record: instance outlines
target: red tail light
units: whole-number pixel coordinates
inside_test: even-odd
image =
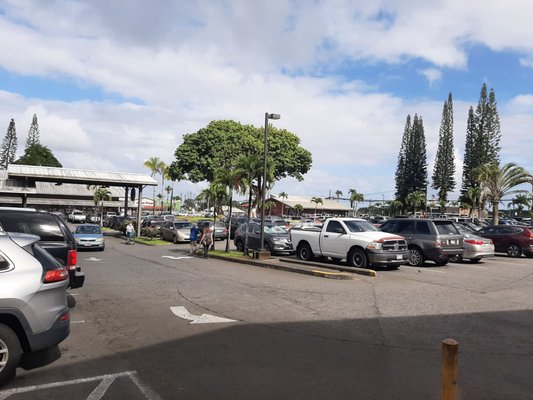
[[[62,314],[59,318],[59,321],[68,321],[69,319],[69,313],[67,310],[66,312]]]
[[[76,268],[77,262],[77,250],[69,250],[67,257],[67,268],[70,270],[72,270]]]
[[[469,239],[465,239],[464,242],[467,243],[475,245],[483,245],[484,243],[485,242],[481,240]]]
[[[43,281],[44,283],[48,283],[57,282],[65,280],[69,278],[69,274],[67,270],[64,268],[54,270],[46,271]]]
[[[525,229],[526,233],[526,234],[529,238],[533,238],[533,233],[531,229]]]

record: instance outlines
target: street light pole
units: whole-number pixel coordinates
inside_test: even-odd
[[[280,119],[280,114],[265,113],[264,138],[264,150],[262,186],[261,205],[261,213],[260,236],[260,251],[263,252],[264,250],[264,231],[265,209],[266,182],[267,174],[267,169],[268,147],[268,123],[269,119],[275,120]]]

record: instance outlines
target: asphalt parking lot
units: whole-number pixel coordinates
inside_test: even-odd
[[[449,264],[444,267],[401,267],[397,270],[378,270],[377,276],[354,275],[351,280],[334,280],[218,260],[189,257],[186,244],[162,246],[125,245],[122,239],[109,237],[104,252],[79,252],[78,261],[86,273],[86,285],[76,292],[77,306],[71,313],[71,335],[60,346],[63,357],[49,366],[29,371],[19,370],[17,379],[0,392],[0,399],[119,399],[123,398],[142,399],[271,399],[275,398],[338,399],[437,399],[439,395],[440,342],[448,336],[459,341],[459,387],[462,399],[530,399],[532,394],[533,316],[533,259],[498,257],[475,264]]]

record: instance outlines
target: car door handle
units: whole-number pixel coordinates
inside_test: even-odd
[[[329,235],[324,235],[324,237],[329,237]]]

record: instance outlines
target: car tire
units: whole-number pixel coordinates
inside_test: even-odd
[[[408,264],[411,266],[419,267],[423,265],[425,260],[425,258],[421,250],[417,248],[410,248],[409,251],[410,251],[410,255],[408,260]]]
[[[448,258],[444,259],[440,258],[442,259],[438,259],[434,261],[437,267],[438,266],[444,266],[448,264],[450,260]]]
[[[297,256],[297,258],[303,261],[311,261],[314,259],[314,255],[310,246],[308,243],[304,243],[299,245],[296,252]]]
[[[369,264],[368,263],[368,258],[364,250],[356,248],[356,249],[351,250],[348,255],[347,260],[348,265],[359,268],[367,268]]]
[[[449,261],[453,263],[458,263],[463,261],[463,257],[460,255],[456,255],[458,256],[453,256],[449,258]]]
[[[474,259],[470,259],[470,263],[475,263],[473,264],[478,263],[481,261],[481,258],[472,258]]]
[[[267,242],[265,242],[264,245],[264,249],[269,252],[272,253],[272,250],[270,244]]]
[[[175,244],[179,243],[178,242],[176,235],[173,235],[173,243]]]
[[[22,351],[21,348],[20,342],[16,334],[7,326],[3,324],[0,324],[0,387],[6,384],[15,377],[16,369],[19,364]],[[5,363],[5,365],[1,365]]]
[[[512,243],[508,245],[506,251],[507,255],[514,258],[519,257],[520,257],[522,253],[522,249],[521,246],[515,243]]]
[[[244,251],[244,246],[242,241],[241,240],[237,240],[235,243],[235,248],[236,246],[237,251],[242,252]]]

